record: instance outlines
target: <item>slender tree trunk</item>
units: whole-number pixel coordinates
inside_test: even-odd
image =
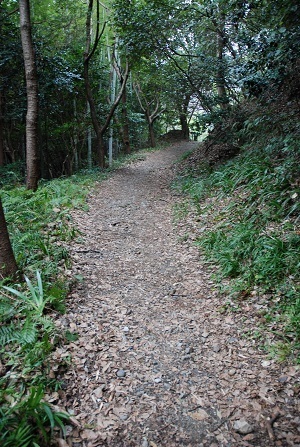
[[[87,130],[87,161],[88,169],[92,169],[92,129],[90,124],[89,123]],[[90,115],[90,109],[88,101],[87,102],[87,115]]]
[[[91,22],[93,7],[93,0],[88,0],[88,8],[86,24],[86,44],[84,54],[84,76],[86,96],[90,107],[91,119],[96,135],[96,148],[98,155],[100,167],[105,167],[105,150],[104,135],[114,115],[116,109],[119,104],[129,76],[129,69],[128,62],[126,62],[126,69],[123,77],[123,81],[119,92],[106,117],[104,124],[100,125],[98,120],[96,106],[93,95],[89,79],[89,63],[95,52],[105,29],[106,24],[104,23],[100,31],[100,20],[99,1],[96,2],[97,12],[96,10],[97,18],[96,34],[93,46],[91,47]]]
[[[223,62],[223,54],[224,44],[222,36],[221,37],[218,33],[217,40],[217,56],[218,60],[217,77],[217,88],[218,96],[220,101],[221,107],[225,107],[227,102],[227,95],[225,87],[224,71]]]
[[[182,102],[179,107],[180,112],[180,116],[179,116],[182,132],[183,137],[185,140],[189,140],[190,136],[189,126],[188,119],[188,108],[190,100],[190,96],[189,94],[185,94]]]
[[[154,123],[157,118],[165,111],[165,107],[160,108],[159,98],[157,98],[153,101],[149,102],[145,96],[144,96],[139,83],[136,83],[134,86],[135,91],[138,101],[148,123],[149,137],[151,147],[156,147],[155,135],[154,130]],[[154,110],[155,111],[151,112],[150,107],[154,102]]]
[[[89,63],[93,55],[96,50],[101,37],[104,31],[105,25],[102,27],[102,31],[100,33],[100,20],[99,1],[96,2],[97,6],[97,15],[96,34],[95,41],[91,50],[91,36],[92,24],[93,0],[88,0],[88,7],[86,23],[86,43],[84,55],[84,77],[86,97],[88,102],[93,126],[94,130],[96,134],[96,152],[98,156],[98,160],[100,167],[105,168],[105,150],[104,146],[103,137],[97,115],[96,107],[89,78]]]
[[[127,110],[127,94],[126,85],[121,96],[122,108],[122,121],[120,129],[120,133],[123,144],[123,152],[127,154],[131,153],[130,141],[129,122]],[[124,81],[124,80],[123,76],[118,68],[122,65],[121,64],[119,60],[118,63],[119,67],[115,67],[118,76],[121,85],[121,89]],[[132,90],[132,85],[131,88]]]
[[[74,159],[75,171],[77,172],[79,168],[79,164],[78,147],[78,136],[77,129],[75,130],[74,128],[73,141],[73,155]],[[76,98],[74,98],[73,102],[74,114],[74,118],[76,124],[77,122],[77,113]]]
[[[126,154],[130,154],[131,152],[130,139],[129,127],[129,123],[127,111],[127,95],[126,88],[125,88],[122,95],[122,117],[123,125],[122,123],[123,131],[122,133],[124,150]]]
[[[39,166],[38,143],[37,145],[38,135],[38,85],[34,51],[31,32],[30,5],[29,0],[19,0],[20,24],[21,36],[24,60],[27,100],[26,131],[26,154],[27,176],[26,185],[28,189],[36,190],[38,186],[38,182],[40,174]]]
[[[224,38],[225,33],[224,28],[225,21],[225,17],[222,13],[221,18],[221,27],[217,31],[217,76],[216,82],[217,84],[217,91],[220,103],[221,108],[226,108],[228,105],[228,99],[226,90],[225,85],[224,64],[224,60],[225,36]]]
[[[89,106],[93,127],[96,134],[96,151],[98,158],[98,160],[100,167],[104,168],[105,164],[105,152],[103,142],[100,140],[103,140],[101,133],[101,129],[100,125],[98,121],[95,102],[93,96],[89,80],[89,62],[88,58],[85,58],[84,63],[84,73],[85,87],[86,95]]]
[[[149,129],[150,143],[150,147],[155,148],[156,146],[156,141],[155,139],[154,126],[152,121],[150,124],[149,122]]]
[[[112,65],[111,80],[111,87],[110,102],[112,105],[115,101],[116,95],[116,88],[117,74],[115,69]],[[109,146],[108,150],[109,156],[109,164],[110,168],[112,166],[113,156],[113,118],[112,118],[109,125]],[[117,38],[116,40],[115,47],[115,51],[117,51]]]
[[[0,166],[3,166],[4,164],[4,126],[3,107],[3,92],[0,88]]]
[[[18,269],[13,252],[10,241],[4,214],[1,198],[0,199],[0,279],[8,277],[16,277]]]

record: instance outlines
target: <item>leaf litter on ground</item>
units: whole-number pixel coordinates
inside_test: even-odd
[[[173,222],[173,207],[183,199],[169,188],[174,172],[174,160],[196,145],[188,142],[176,144],[162,151],[149,153],[146,158],[117,171],[89,195],[89,211],[74,211],[72,216],[82,236],[71,246],[72,268],[67,274],[83,278],[69,295],[66,313],[55,322],[61,331],[69,331],[78,335],[78,339],[56,350],[52,358],[52,372],[62,383],[62,388],[52,395],[52,403],[69,412],[76,421],[67,430],[67,444],[72,447],[88,447],[105,446],[116,447],[145,446],[160,447],[185,446],[285,446],[300,445],[299,419],[299,368],[288,363],[278,364],[269,358],[257,339],[247,336],[249,329],[259,328],[259,316],[255,308],[255,299],[240,304],[238,311],[231,312],[227,305],[228,297],[222,296],[211,278],[213,267],[203,263],[198,248],[194,245],[195,235],[202,230],[191,208],[182,221]],[[60,446],[66,447],[60,439]]]

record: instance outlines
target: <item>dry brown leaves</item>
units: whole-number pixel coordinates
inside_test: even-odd
[[[72,250],[73,266],[69,276],[80,275],[85,278],[69,296],[67,314],[58,319],[57,324],[61,331],[68,330],[79,335],[79,339],[57,349],[53,356],[51,375],[62,381],[62,389],[48,397],[52,404],[69,412],[74,417],[68,427],[66,441],[59,434],[57,443],[61,447],[133,446],[150,447],[195,446],[294,446],[300,444],[299,421],[299,370],[293,366],[277,364],[268,358],[256,341],[245,336],[248,327],[258,324],[258,317],[253,311],[256,301],[242,303],[239,312],[223,314],[219,311],[225,303],[226,298],[219,295],[206,266],[202,264],[197,248],[192,244],[195,234],[202,229],[191,214],[175,228],[172,222],[172,205],[181,199],[172,195],[168,186],[172,172],[171,163],[191,146],[185,142],[165,151],[149,154],[146,160],[118,171],[107,181],[95,189],[89,200],[90,212],[75,212],[73,217],[81,233],[81,242],[74,243]],[[182,237],[187,230],[192,237]]]

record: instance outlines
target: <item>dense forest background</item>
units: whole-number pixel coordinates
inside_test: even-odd
[[[102,163],[97,140],[103,137],[105,141],[104,153],[108,154],[109,134],[114,134],[113,153],[155,144],[155,138],[172,129],[181,129],[184,139],[201,132],[237,109],[246,99],[262,97],[271,85],[276,90],[296,63],[299,49],[298,10],[297,2],[285,1],[221,2],[166,1],[160,2],[122,1],[102,3],[96,2],[31,2],[31,29],[38,86],[37,134],[40,178],[48,179],[71,174],[79,169]],[[17,163],[24,168],[26,155],[25,138],[27,99],[18,7],[18,1],[1,1],[1,76],[0,165]],[[114,109],[114,104],[121,91],[120,107]]]
[[[48,310],[63,311],[65,298],[71,284],[66,282],[64,272],[69,262],[66,246],[77,235],[70,223],[70,208],[84,205],[85,197],[94,181],[105,177],[124,155],[135,157],[139,150],[175,140],[204,140],[199,151],[187,156],[175,187],[185,194],[201,214],[201,201],[211,193],[225,205],[216,211],[210,209],[212,228],[196,241],[209,260],[219,266],[219,278],[230,278],[230,294],[239,299],[246,299],[256,287],[268,295],[268,309],[263,318],[281,333],[279,344],[281,357],[299,361],[300,331],[299,265],[300,251],[299,213],[300,179],[299,167],[300,39],[300,8],[297,0],[225,0],[118,0],[112,1],[84,0],[0,0],[0,265],[1,295],[0,338],[2,343],[0,365],[0,402],[1,406],[0,441],[6,446],[25,446],[51,437],[51,430],[44,430],[45,425],[63,427],[64,415],[54,411],[42,400],[45,390],[56,385],[44,377],[45,362],[54,345],[72,339],[72,334],[56,335]]]

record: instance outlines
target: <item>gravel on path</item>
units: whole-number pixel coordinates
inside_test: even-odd
[[[184,221],[174,222],[174,206],[184,200],[169,187],[174,174],[174,162],[187,151],[193,149],[196,143],[183,142],[172,145],[166,149],[146,154],[145,159],[116,170],[110,178],[94,188],[88,199],[89,211],[74,211],[72,217],[81,235],[71,246],[72,269],[70,275],[82,279],[68,297],[67,312],[56,323],[63,330],[78,334],[78,338],[55,352],[52,362],[65,360],[65,368],[53,372],[63,383],[62,389],[51,396],[53,403],[68,410],[74,416],[73,425],[67,426],[67,443],[60,439],[60,446],[81,447],[106,446],[110,447],[241,446],[291,446],[300,445],[299,421],[299,371],[295,366],[277,364],[269,358],[256,340],[245,336],[248,325],[256,324],[258,319],[247,318],[247,312],[224,312],[226,297],[221,296],[211,277],[210,269],[200,258],[198,249],[186,233],[187,227]],[[201,231],[192,215],[192,232]]]

